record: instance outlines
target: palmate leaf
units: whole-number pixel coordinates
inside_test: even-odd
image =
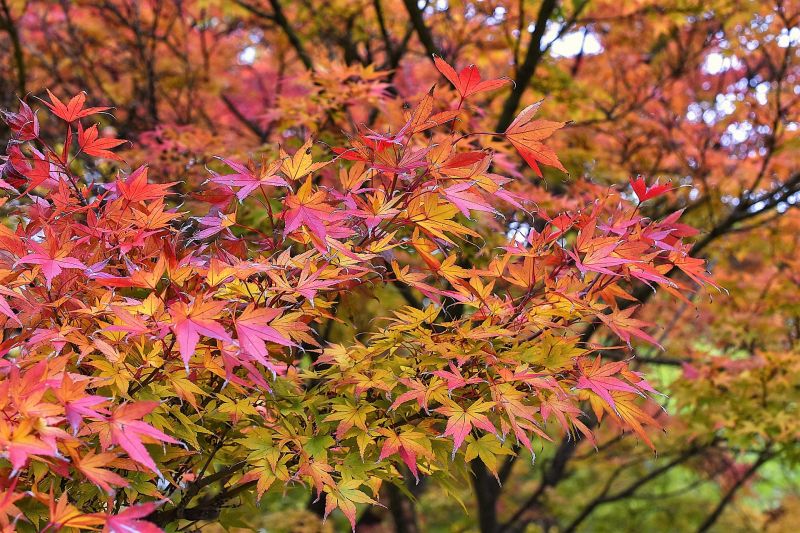
[[[117,180],[114,185],[118,194],[122,197],[132,202],[140,202],[148,200],[152,200],[163,199],[168,192],[168,189],[175,185],[176,182],[164,183],[148,183],[148,167],[144,166],[140,166],[123,180]]]
[[[37,494],[38,498],[49,506],[49,521],[45,526],[44,531],[57,531],[67,528],[73,528],[79,530],[94,530],[106,521],[100,514],[86,514],[82,512],[69,502],[68,493],[64,492],[56,502],[52,492],[49,496],[41,493]]]
[[[34,246],[38,251],[35,253],[28,254],[20,258],[18,262],[29,264],[40,265],[46,281],[47,287],[51,287],[53,279],[60,274],[66,269],[85,269],[86,265],[82,263],[79,259],[67,255],[68,251],[63,249],[59,251],[46,250],[39,246]]]
[[[110,138],[100,138],[97,125],[93,125],[87,129],[83,129],[79,122],[78,135],[78,144],[81,150],[86,154],[92,156],[119,161],[124,161],[121,157],[110,151],[111,148],[115,148],[128,141]]]
[[[141,420],[143,416],[154,410],[159,404],[153,401],[141,401],[136,403],[125,404],[116,409],[108,421],[94,424],[101,430],[101,439],[104,443],[104,447],[108,448],[112,444],[118,445],[126,451],[129,457],[150,470],[160,475],[161,474],[156,464],[144,446],[142,439],[150,441],[177,444],[181,444],[177,440]]]
[[[356,504],[367,504],[380,505],[378,502],[360,490],[363,483],[357,480],[346,480],[341,482],[335,487],[325,486],[326,495],[325,516],[326,518],[334,509],[339,508],[349,521],[353,531],[355,531],[356,525]]]
[[[162,529],[145,519],[156,510],[158,504],[152,503],[146,503],[126,508],[115,515],[108,515],[106,519],[104,532],[113,533],[163,533]]]
[[[459,208],[449,201],[443,201],[435,194],[423,194],[410,201],[407,210],[409,220],[415,224],[424,232],[432,237],[441,239],[449,243],[453,243],[449,234],[456,237],[468,236],[479,237],[476,232],[453,220],[459,211]]]
[[[542,103],[540,101],[525,108],[509,126],[504,133],[506,137],[535,172],[541,177],[540,164],[557,168],[563,172],[567,172],[552,149],[541,143],[555,132],[567,123],[543,120],[532,120]]]
[[[600,314],[599,318],[626,343],[630,344],[631,336],[637,337],[661,348],[661,346],[657,340],[642,329],[650,324],[642,320],[633,318],[632,315],[637,309],[636,307],[628,307],[627,309],[615,310],[608,314]]]
[[[603,365],[599,356],[597,356],[591,366],[581,362],[581,374],[576,385],[577,389],[589,389],[602,398],[612,409],[616,409],[612,393],[615,391],[628,392],[636,394],[641,394],[638,388],[616,377],[626,366],[624,362],[613,362]]]
[[[81,92],[72,97],[66,105],[47,88],[47,92],[51,103],[45,102],[43,103],[58,117],[66,122],[71,123],[82,118],[106,111],[111,108],[107,107],[94,107],[84,108],[87,93]]]
[[[477,93],[495,90],[511,83],[510,79],[481,80],[481,75],[475,65],[470,65],[464,68],[458,73],[454,70],[452,66],[445,61],[440,57],[434,55],[434,62],[437,69],[452,83],[463,99],[465,99]]]
[[[630,184],[640,203],[659,196],[673,189],[673,188],[669,183],[665,184],[660,184],[656,183],[648,187],[645,180],[642,176],[638,176],[635,178],[630,178]]]
[[[447,417],[447,424],[444,432],[441,436],[451,436],[453,440],[453,458],[469,433],[474,427],[493,434],[497,432],[496,428],[484,413],[488,411],[494,406],[494,402],[479,399],[465,408],[460,405],[453,403],[435,409],[435,411]]]
[[[595,393],[589,393],[589,399],[598,419],[603,419],[603,412],[608,412],[620,422],[623,427],[631,430],[638,436],[655,452],[655,446],[645,430],[644,425],[656,427],[661,427],[658,421],[644,411],[637,403],[642,400],[637,394],[625,391],[612,390],[609,394],[611,398],[611,404]]]
[[[280,168],[286,177],[292,180],[299,180],[311,173],[315,172],[329,164],[329,162],[314,162],[311,155],[313,139],[308,138],[302,146],[297,150],[293,156],[289,156],[281,147],[280,156],[282,162]]]
[[[325,418],[325,421],[339,421],[335,434],[337,439],[343,438],[350,428],[355,427],[365,432],[368,432],[367,421],[367,415],[376,409],[370,404],[355,404],[345,403],[339,404],[333,406],[333,412]]]
[[[21,141],[27,141],[32,140],[38,137],[40,129],[38,118],[28,104],[24,101],[20,99],[20,105],[19,112],[15,113],[5,110],[0,110],[0,115],[9,127],[14,133],[17,139]]]
[[[326,223],[333,222],[336,218],[333,214],[334,208],[326,203],[327,195],[322,191],[314,191],[311,178],[307,178],[295,194],[288,196],[286,200],[286,209],[282,212],[285,224],[284,234],[289,234],[304,225],[315,238],[315,242],[324,243],[327,235]]]
[[[179,348],[181,357],[188,373],[190,359],[194,352],[201,335],[220,340],[231,342],[231,338],[221,324],[215,320],[226,307],[226,303],[221,301],[205,300],[198,298],[190,305],[178,301],[169,309],[173,322],[172,328]]]
[[[282,309],[266,308],[257,308],[253,305],[249,305],[245,310],[235,321],[235,326],[240,347],[244,353],[268,368],[275,368],[268,360],[268,352],[265,342],[272,342],[284,346],[295,346],[294,342],[269,324],[283,314]]]
[[[386,437],[380,452],[379,461],[396,454],[400,457],[412,473],[418,482],[419,476],[417,464],[418,457],[421,456],[431,459],[433,458],[433,453],[430,446],[429,438],[426,434],[409,427],[397,432],[387,428],[381,428],[377,431]]]
[[[265,186],[284,186],[288,185],[285,179],[276,174],[284,163],[280,160],[274,162],[268,165],[263,165],[257,176],[255,171],[233,160],[224,158],[218,158],[232,169],[235,173],[222,175],[215,175],[211,178],[211,182],[234,187],[240,187],[236,194],[237,198],[242,201],[258,188]]]
[[[75,468],[90,481],[110,494],[114,493],[114,487],[127,487],[129,482],[108,468],[113,462],[117,458],[117,454],[111,453],[104,453],[96,454],[92,451],[90,451],[82,457],[73,456]]]
[[[468,462],[478,458],[495,477],[499,483],[498,472],[498,458],[504,456],[513,455],[513,452],[505,447],[498,437],[488,434],[476,439],[471,437],[467,446],[464,459]]]

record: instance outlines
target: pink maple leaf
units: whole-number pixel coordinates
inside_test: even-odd
[[[81,261],[74,257],[67,256],[67,251],[47,251],[42,247],[35,243],[31,243],[35,253],[25,255],[19,259],[20,263],[41,265],[42,271],[45,277],[47,289],[51,289],[52,280],[57,276],[65,269],[85,269],[86,267]]]
[[[104,533],[163,533],[163,530],[158,527],[153,523],[143,519],[153,513],[157,506],[157,504],[153,502],[143,504],[130,507],[115,515],[108,515],[105,522]]]
[[[188,373],[189,360],[194,353],[201,335],[228,342],[232,342],[231,338],[222,326],[214,320],[226,306],[226,302],[196,298],[191,307],[183,302],[177,302],[170,306],[170,311],[173,321],[172,329],[175,335],[181,356]]]

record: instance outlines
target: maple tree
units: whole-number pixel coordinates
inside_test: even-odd
[[[7,371],[2,444],[11,467],[6,478],[35,495],[60,492],[50,511],[45,528],[105,526],[113,530],[124,515],[164,524],[194,518],[192,500],[217,476],[227,487],[213,498],[219,504],[250,485],[260,497],[274,484],[304,483],[326,498],[325,515],[338,507],[355,528],[356,504],[375,503],[381,482],[398,480],[398,462],[417,475],[446,476],[455,456],[513,454],[507,434],[530,451],[533,439],[548,439],[546,420],[556,418],[564,435],[577,430],[592,440],[592,432],[578,419],[576,402],[587,394],[599,416],[605,411],[653,446],[641,424],[658,424],[631,402],[656,391],[623,362],[583,365],[592,348],[579,349],[558,331],[601,317],[626,343],[632,335],[651,340],[619,305],[625,280],[639,279],[678,290],[690,289],[662,275],[673,267],[702,278],[701,265],[673,259],[688,252],[682,237],[692,234],[673,220],[651,222],[611,191],[581,211],[565,212],[546,227],[509,246],[485,268],[458,267],[460,239],[481,237],[461,219],[501,213],[498,201],[523,210],[504,177],[491,172],[492,151],[477,144],[448,114],[445,121],[431,118],[436,92],[430,91],[395,134],[361,131],[340,153],[338,172],[324,173],[338,158],[315,163],[310,138],[291,156],[281,149],[278,164],[248,165],[222,160],[236,174],[213,173],[208,182],[229,200],[216,203],[194,229],[179,229],[188,214],[165,206],[172,185],[150,184],[142,167],[103,186],[91,183],[79,166],[82,158],[121,160],[110,151],[123,141],[97,137],[97,128],[81,122],[104,108],[84,109],[81,94],[64,106],[54,95],[46,105],[68,129],[59,149],[37,135],[39,117],[28,106],[7,115],[14,134],[0,183],[26,220],[5,233],[4,317],[15,333],[3,342]],[[330,310],[341,292],[395,282],[430,297],[424,308],[402,307],[363,342],[321,345],[310,328],[315,322],[334,318]],[[236,220],[255,194],[255,203],[268,206],[269,233]],[[550,341],[574,346],[567,357],[545,364],[541,353]],[[144,496],[167,502],[173,503],[150,513],[137,510]],[[479,90],[499,87],[488,81],[464,90],[458,105]],[[38,163],[48,166],[47,178],[36,184],[30,175]],[[532,129],[552,131],[551,123],[530,122],[528,109],[521,119]],[[525,152],[532,165],[558,162]],[[76,485],[87,481],[97,486],[94,496]],[[37,477],[35,464],[42,464],[54,475]],[[38,525],[31,511],[13,518]],[[517,149],[526,149],[536,140],[514,140]],[[22,118],[34,120],[33,132]]]
[[[800,185],[796,156],[798,6],[793,2],[560,2],[270,1],[198,2],[113,0],[48,3],[0,1],[0,94],[8,146],[1,161],[0,308],[4,421],[0,421],[0,524],[7,530],[174,530],[208,522],[255,528],[258,514],[271,511],[282,522],[299,508],[332,519],[345,530],[391,519],[397,531],[478,527],[484,533],[554,527],[568,531],[619,523],[704,530],[731,520],[728,509],[738,496],[776,478],[769,469],[793,464],[796,339],[796,200]],[[736,509],[765,528],[793,509],[791,491],[781,490],[767,502]],[[568,54],[558,46],[578,41],[579,48]]]

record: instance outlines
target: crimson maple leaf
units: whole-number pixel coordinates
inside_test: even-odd
[[[635,178],[630,178],[630,184],[640,203],[663,194],[673,189],[673,188],[669,183],[661,184],[656,183],[653,185],[648,187],[645,180],[642,176],[638,176]]]
[[[35,154],[33,158],[24,162],[25,168],[21,172],[24,176],[30,180],[28,186],[22,195],[28,194],[34,189],[49,179],[59,179],[59,173],[55,166],[51,163],[46,154]]]
[[[88,155],[98,157],[115,160],[122,162],[123,159],[109,150],[127,142],[128,141],[112,138],[99,138],[99,134],[97,125],[93,125],[85,130],[79,122],[78,127],[78,143],[82,151]]]
[[[457,73],[454,68],[440,57],[434,55],[434,62],[436,67],[455,87],[463,100],[470,96],[478,93],[497,89],[511,82],[512,81],[506,78],[482,81],[480,73],[475,65],[469,65]]]
[[[67,122],[71,122],[110,109],[109,107],[95,107],[83,108],[86,98],[86,94],[82,91],[70,99],[66,105],[47,88],[47,92],[50,99],[51,103],[43,102],[55,115]]]
[[[18,141],[26,141],[34,139],[39,136],[39,124],[38,119],[28,104],[20,99],[20,109],[18,113],[13,113],[8,111],[0,110],[0,115],[14,133]]]
[[[160,199],[164,197],[168,189],[178,182],[173,182],[162,184],[149,184],[147,178],[148,170],[147,166],[142,165],[134,171],[124,180],[117,180],[115,184],[117,192],[120,196],[131,202]]]

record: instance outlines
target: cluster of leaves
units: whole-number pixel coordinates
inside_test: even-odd
[[[496,250],[485,269],[464,263],[469,246],[480,246],[481,230],[504,209],[524,210],[510,178],[494,172],[494,148],[509,142],[538,173],[540,165],[563,168],[552,150],[542,143],[564,123],[532,119],[539,105],[526,107],[506,131],[488,134],[465,131],[474,96],[504,86],[507,80],[482,81],[472,65],[459,72],[437,57],[436,66],[457,89],[456,99],[438,97],[434,88],[410,109],[394,133],[361,129],[320,161],[309,138],[296,152],[255,163],[221,159],[201,197],[209,206],[202,217],[181,212],[171,183],[150,184],[145,166],[105,183],[93,182],[89,164],[120,159],[112,150],[124,141],[103,137],[86,119],[108,108],[86,107],[83,93],[64,103],[52,94],[45,106],[66,132],[56,145],[40,135],[39,116],[24,101],[18,111],[3,114],[14,135],[0,169],[0,185],[17,227],[0,227],[0,313],[3,323],[0,440],[2,497],[0,523],[7,530],[64,528],[151,531],[179,521],[214,518],[224,504],[236,495],[301,484],[325,500],[325,515],[338,507],[354,527],[358,504],[374,504],[382,482],[402,484],[404,468],[447,484],[460,466],[478,456],[496,477],[498,458],[534,449],[535,441],[577,432],[592,442],[592,430],[582,419],[581,401],[589,401],[597,419],[607,416],[652,446],[643,426],[659,424],[642,404],[656,390],[624,361],[601,363],[596,346],[580,341],[579,326],[603,322],[627,345],[634,337],[656,344],[631,305],[630,282],[656,285],[682,298],[691,288],[667,276],[676,268],[701,285],[707,282],[703,261],[690,258],[685,241],[695,230],[678,222],[679,212],[657,221],[642,216],[639,204],[666,191],[634,179],[635,204],[612,189],[579,209],[557,213],[535,212],[537,223]],[[335,317],[338,298],[365,288],[395,290],[424,305],[398,308],[365,338],[322,344],[319,326]],[[251,205],[262,206],[264,219],[247,225],[238,214]]]

